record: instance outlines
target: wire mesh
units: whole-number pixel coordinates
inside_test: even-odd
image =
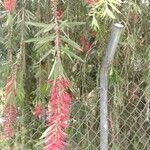
[[[128,83],[127,87],[122,90],[124,92],[118,92],[116,87],[116,92],[112,92],[111,85],[109,88],[109,116],[108,120],[109,126],[109,150],[148,150],[150,146],[150,127],[149,114],[150,116],[149,107],[149,96],[150,86],[144,85],[143,81],[137,85],[133,82]],[[65,149],[72,150],[96,150],[100,149],[100,134],[99,125],[100,121],[99,114],[99,96],[98,89],[92,91],[86,96],[83,98],[75,99],[72,104],[72,110],[70,120],[70,128],[68,129],[67,148]],[[15,126],[16,136],[9,140],[1,139],[0,149],[5,150],[41,150],[43,149],[43,142],[39,139],[46,128],[46,124],[43,117],[39,120],[34,118],[31,112],[28,114],[26,114],[19,117]],[[28,122],[24,123],[24,118],[29,118]],[[0,131],[2,135],[2,127]],[[2,126],[2,120],[1,122],[1,128]]]

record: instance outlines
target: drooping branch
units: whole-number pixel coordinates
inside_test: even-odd
[[[59,17],[57,11],[58,13],[58,7],[57,9],[58,5],[58,0],[51,0],[51,2],[53,14],[54,19],[55,27],[54,29],[56,38],[55,39],[55,54],[59,62],[61,57],[60,54],[61,56],[60,52],[61,53],[60,45],[61,39],[60,41],[60,37],[59,22]]]
[[[50,80],[51,89],[50,92],[49,109],[47,121],[48,127],[47,131],[48,131],[46,136],[45,139],[45,149],[48,150],[64,150],[66,146],[65,140],[66,140],[67,135],[64,131],[68,128],[69,122],[70,108],[71,96],[67,91],[67,90],[69,87],[69,82],[63,77],[61,61],[61,46],[59,23],[59,19],[60,19],[57,12],[58,1],[56,0],[51,0],[51,2],[53,14],[55,26],[54,30],[55,34],[55,60],[57,63],[59,69],[57,70],[56,70],[58,75],[54,80]]]
[[[21,25],[20,32],[21,30],[20,35],[20,39],[21,37],[20,42],[20,54],[21,56],[20,55],[21,60],[20,61],[22,69],[22,70],[25,74],[26,63],[26,59],[25,44],[24,40],[25,34],[25,4],[26,0],[22,0],[22,4],[21,19]]]

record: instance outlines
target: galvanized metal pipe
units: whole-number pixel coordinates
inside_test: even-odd
[[[112,61],[118,44],[123,27],[123,25],[121,24],[115,23],[117,24],[113,24],[111,33],[110,40],[107,47],[105,55],[102,61],[101,69],[100,74],[100,150],[108,150],[108,133],[109,135],[108,126],[108,92],[108,73],[109,65],[110,65]]]

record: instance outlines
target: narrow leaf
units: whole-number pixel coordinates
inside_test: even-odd
[[[54,35],[51,35],[47,37],[41,39],[37,44],[42,44],[53,41],[55,37]]]
[[[81,58],[72,52],[68,49],[66,48],[62,48],[62,49],[67,55],[72,57],[82,62],[84,62]]]
[[[45,28],[43,32],[45,33],[48,32],[54,28],[55,24],[53,23],[50,24]]]
[[[41,139],[45,138],[48,134],[55,126],[55,124],[52,125],[45,130],[45,131],[40,138]]]
[[[86,23],[84,22],[72,22],[62,21],[61,26],[60,24],[60,28],[62,28],[66,27],[71,28],[77,26],[84,25]]]
[[[37,42],[38,41],[43,38],[30,38],[32,39],[25,40],[25,43]]]
[[[106,6],[106,10],[105,10],[107,15],[111,18],[114,19],[115,19],[115,17],[111,10],[107,7]]]
[[[56,65],[56,60],[55,60],[50,73],[48,77],[48,79],[50,79],[54,72]]]
[[[26,22],[27,25],[29,25],[37,27],[43,27],[41,28],[46,27],[50,24],[41,23],[35,22],[34,22]]]
[[[35,65],[40,63],[41,62],[45,59],[46,59],[47,55],[48,57],[51,52],[51,50],[50,50],[39,60],[40,61],[35,64]]]
[[[61,36],[61,40],[65,42],[74,48],[78,50],[82,51],[82,50],[78,44],[73,41],[69,38],[67,38],[63,36]]]
[[[110,5],[114,11],[115,10],[117,13],[121,13],[111,2]]]

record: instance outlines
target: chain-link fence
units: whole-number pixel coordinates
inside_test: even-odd
[[[149,103],[147,95],[150,91],[150,87],[148,85],[144,91],[141,87],[143,83],[141,83],[138,85],[131,81],[127,86],[129,88],[123,90],[123,93],[119,93],[116,91],[115,95],[111,93],[111,89],[109,95],[109,115],[108,119],[109,127],[109,149],[112,150],[142,150],[140,149],[148,150],[150,146],[150,133],[149,110]],[[98,97],[95,96],[94,90],[84,102],[79,101],[74,104],[73,116],[71,125],[69,142],[72,147],[68,149],[85,150],[93,150],[100,149],[100,138],[99,121],[100,123],[99,115],[100,117],[99,111],[99,107]]]
[[[119,92],[119,87],[116,87],[116,92],[112,94],[109,92],[109,116],[108,120],[109,124],[109,150],[149,150],[150,144],[150,122],[149,118],[150,114],[149,109],[149,94],[150,88],[148,85],[144,90],[142,87],[144,83],[136,84],[134,82],[130,82],[125,90],[123,89],[124,92]],[[72,106],[72,110],[70,122],[70,127],[68,131],[67,148],[69,150],[96,150],[100,149],[100,133],[99,124],[100,120],[99,116],[99,105],[98,92],[93,90],[94,91],[90,92],[86,98],[78,99],[74,100]],[[40,138],[45,129],[45,124],[44,119],[36,120],[31,117],[30,113],[28,117],[26,113],[25,118],[27,119],[26,121],[22,118],[24,115],[17,120],[15,131],[16,131],[16,136],[9,140],[1,139],[0,148],[2,150],[30,150],[39,150],[43,149],[42,142],[39,138]],[[24,120],[26,123],[26,125],[24,124]]]
[[[138,84],[132,81],[121,91],[119,87],[115,87],[115,89],[109,89],[109,104],[108,102],[109,110],[109,115],[108,119],[109,127],[109,149],[112,150],[149,150],[150,144],[150,129],[149,114],[150,116],[149,107],[149,102],[150,86],[144,85],[144,80]],[[100,149],[100,132],[99,125],[100,121],[99,102],[99,94],[98,90],[92,90],[87,96],[73,101],[72,108],[70,123],[70,127],[68,131],[67,148],[69,150],[96,150]],[[28,117],[26,113],[16,121],[16,136],[10,140],[1,139],[0,148],[2,150],[42,150],[43,146],[42,141],[38,138],[40,138],[45,129],[45,123],[44,119],[37,120],[31,117],[30,113]],[[24,121],[24,116],[28,120]]]

